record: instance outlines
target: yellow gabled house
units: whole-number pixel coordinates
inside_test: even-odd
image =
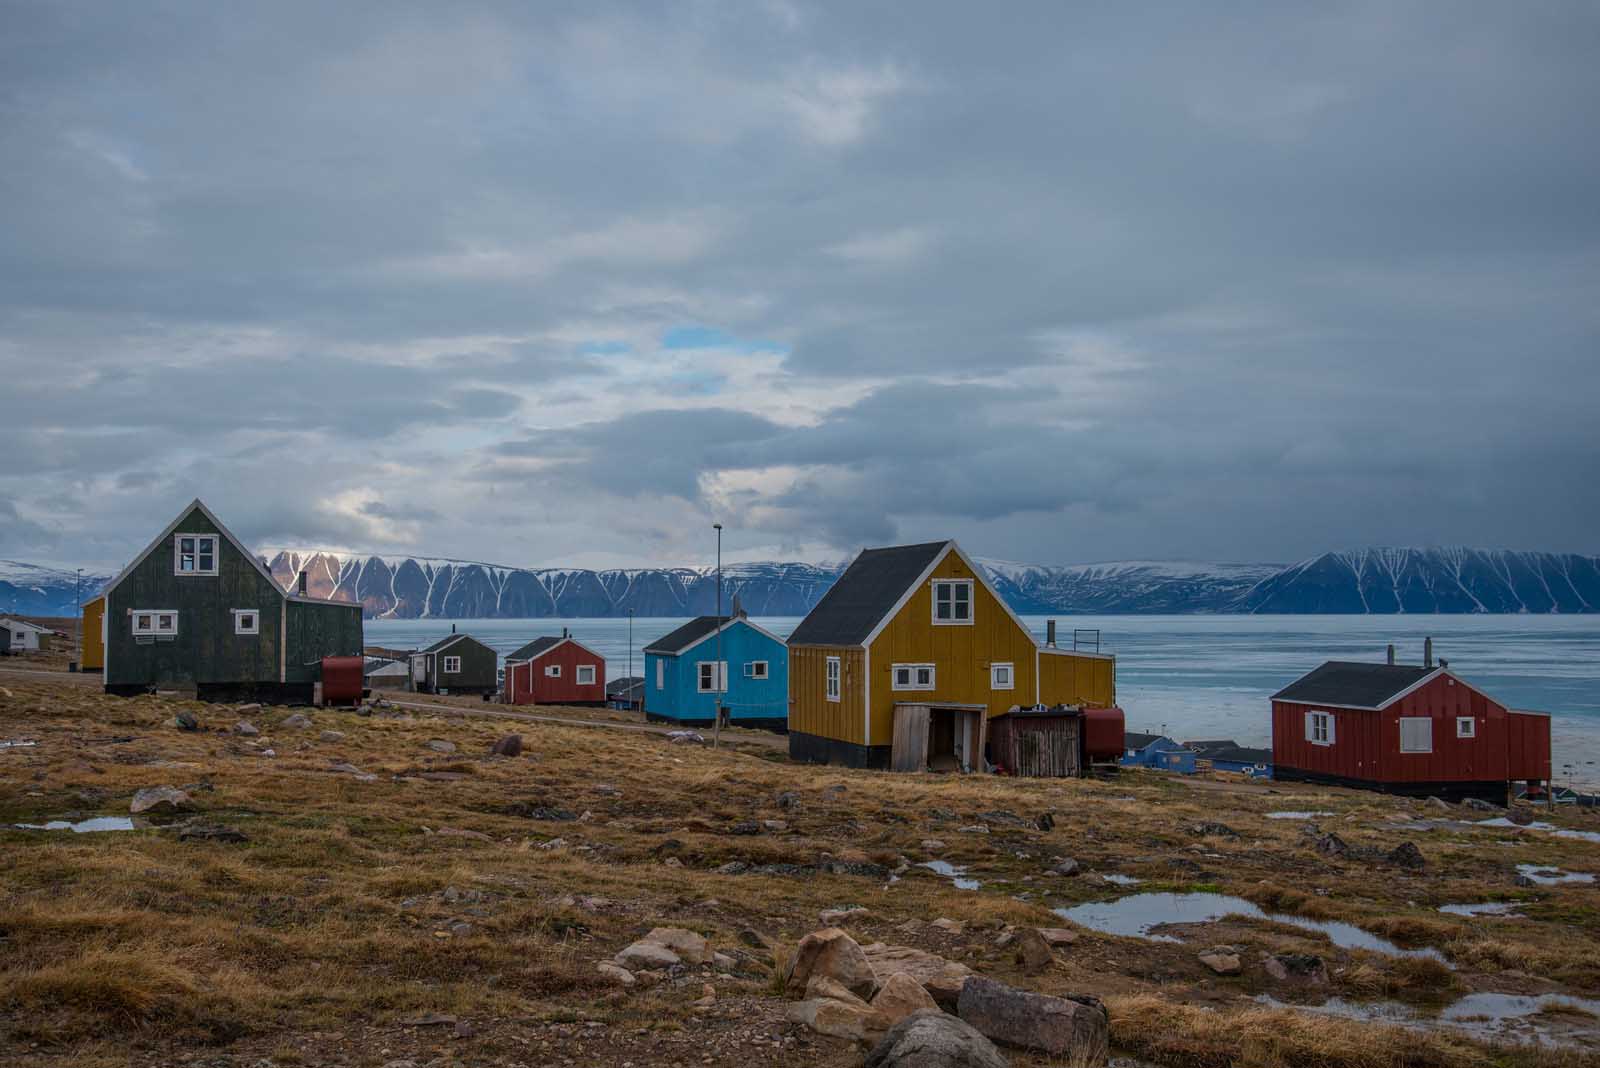
[[[988,720],[1019,707],[1056,706],[1110,707],[1115,704],[1115,657],[1041,645],[994,589],[985,573],[952,541],[863,550],[789,638],[789,740],[792,759],[861,767],[920,767],[981,768]]]

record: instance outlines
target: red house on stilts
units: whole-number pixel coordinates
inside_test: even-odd
[[[605,660],[601,655],[581,644],[564,631],[561,636],[540,637],[512,653],[506,659],[505,691],[507,704],[603,705],[605,701]]]
[[[1423,666],[1329,661],[1272,696],[1273,762],[1275,778],[1366,788],[1384,792],[1458,800],[1469,796],[1506,805],[1512,782],[1548,783],[1552,772],[1550,720],[1546,714],[1511,710],[1449,671],[1444,662],[1433,667],[1430,647]]]

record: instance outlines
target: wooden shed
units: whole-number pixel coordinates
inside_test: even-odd
[[[453,632],[411,657],[413,689],[417,692],[443,694],[491,694],[499,689],[499,658],[494,649],[467,634]]]
[[[1535,713],[1514,712],[1444,667],[1329,661],[1272,696],[1273,772],[1275,778],[1354,786],[1415,796],[1474,797],[1505,804],[1512,782],[1547,783],[1551,772],[1549,718]]]
[[[989,747],[992,763],[1005,772],[1024,777],[1075,777],[1083,774],[1085,767],[1084,751],[1083,716],[1077,708],[1056,707],[1031,709],[1018,708],[994,719],[991,724]]]
[[[539,637],[506,657],[505,700],[511,704],[555,704],[597,706],[605,704],[605,659],[563,631],[563,635]]]

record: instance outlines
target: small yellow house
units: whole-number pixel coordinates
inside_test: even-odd
[[[984,571],[952,541],[864,550],[789,637],[789,740],[792,759],[861,767],[980,768],[988,720],[1019,707],[1066,705],[1106,708],[1115,704],[1115,658],[1110,655],[1063,650],[1040,644],[994,589]]]

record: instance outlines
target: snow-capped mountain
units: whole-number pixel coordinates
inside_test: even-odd
[[[1281,572],[1277,564],[1214,564],[1187,562],[1132,561],[1053,566],[1030,565],[980,559],[1001,594],[1016,611],[1024,613],[1072,612],[1083,613],[1187,613],[1236,611],[1239,600],[1255,586]]]
[[[85,573],[80,581],[74,571],[45,567],[8,560],[0,560],[0,614],[14,613],[26,616],[55,617],[72,617],[78,614],[76,597],[87,600],[95,596],[113,576]]]

